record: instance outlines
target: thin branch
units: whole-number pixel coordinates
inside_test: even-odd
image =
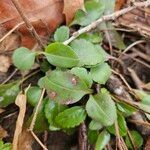
[[[139,90],[142,90],[142,87],[140,87],[144,84],[139,78],[133,69],[129,68],[128,67],[128,71],[130,72],[131,77],[134,82],[136,86]]]
[[[39,36],[34,28],[32,24],[28,19],[24,13],[18,1],[16,0],[11,0],[18,12],[21,17],[25,23],[27,27],[27,28],[31,34],[37,41],[40,46],[44,49],[44,45],[41,40]]]
[[[80,125],[79,130],[79,150],[87,150],[88,148],[88,143],[87,140],[88,142],[87,137],[87,128],[85,124],[85,122],[84,122]]]
[[[39,109],[41,105],[42,101],[45,91],[45,89],[43,89],[42,93],[38,102],[34,115],[32,119],[32,121],[29,128],[30,131],[33,131],[36,119]]]
[[[19,69],[16,69],[6,78],[0,85],[4,85],[6,83],[15,75],[18,70]]]
[[[15,26],[9,31],[0,39],[0,43],[5,39],[13,32],[19,27],[25,23],[23,22],[20,23]]]
[[[129,50],[136,45],[143,43],[145,43],[145,40],[140,40],[136,41],[127,47],[122,53],[125,53]],[[122,55],[122,54],[121,53],[121,55]]]
[[[73,36],[69,38],[69,39],[64,42],[65,45],[67,45],[75,39],[80,35],[91,30],[95,28],[101,23],[106,21],[113,20],[124,14],[129,12],[133,10],[134,9],[138,8],[139,7],[148,7],[150,4],[150,0],[148,0],[144,2],[140,2],[134,3],[134,5],[123,9],[121,10],[108,15],[103,16],[97,20],[93,22],[89,25],[81,29],[74,33],[73,32]]]
[[[32,135],[38,143],[43,149],[44,150],[48,150],[46,147],[39,139],[32,130],[31,133]]]

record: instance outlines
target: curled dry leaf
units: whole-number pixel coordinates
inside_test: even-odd
[[[25,130],[24,130],[19,137],[18,146],[18,150],[32,150],[32,144],[34,141],[34,139],[30,132],[29,132]]]
[[[14,135],[13,144],[13,150],[18,150],[18,141],[20,136],[22,132],[22,129],[25,115],[26,109],[26,100],[27,102],[26,98],[26,95],[25,95],[21,93],[19,93],[15,101],[16,104],[19,108],[19,113],[16,123],[16,127]]]
[[[65,15],[66,19],[66,23],[69,24],[72,20],[77,10],[80,9],[85,10],[84,5],[84,0],[64,0],[64,7],[63,12]]]
[[[53,32],[56,28],[56,27],[62,23],[64,18],[62,13],[63,7],[63,0],[44,0],[40,1],[34,0],[18,0],[21,6],[23,11],[34,27],[39,35],[41,36],[45,36],[48,35]],[[12,3],[11,0],[0,0],[0,25],[7,30],[10,30],[18,24],[22,22],[22,20],[16,9]],[[19,31],[23,34],[21,35],[22,39],[22,43],[23,45],[31,48],[34,44],[35,41],[34,40],[30,35],[25,25],[21,25],[23,26],[19,27]]]
[[[1,125],[0,127],[0,139],[2,139],[8,136],[7,132],[4,128],[3,129]]]
[[[10,58],[8,56],[0,55],[0,72],[5,73],[7,72],[9,67],[10,67],[11,63]]]

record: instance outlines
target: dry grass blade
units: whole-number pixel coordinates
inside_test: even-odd
[[[23,124],[26,110],[26,95],[25,95],[21,93],[19,93],[17,97],[15,102],[18,107],[19,107],[19,113],[18,118],[16,122],[16,127],[14,135],[13,144],[13,148],[11,149],[16,150],[18,149],[18,143],[19,137],[22,131]]]

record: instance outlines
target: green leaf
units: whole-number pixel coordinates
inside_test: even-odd
[[[45,53],[44,54],[49,62],[53,65],[59,67],[66,68],[70,68],[78,65],[79,60],[77,55],[72,49],[72,48],[66,45],[64,45],[61,43],[53,43],[49,45],[48,45],[45,50]]]
[[[103,131],[99,134],[95,147],[95,150],[103,150],[108,143],[110,139],[110,134],[106,131],[105,130]]]
[[[88,140],[90,144],[95,144],[99,134],[100,133],[96,130],[90,130],[89,128],[88,133]]]
[[[103,128],[102,124],[94,120],[92,120],[89,125],[89,129],[92,130],[99,130]]]
[[[125,119],[122,115],[118,113],[118,119],[117,117],[118,122],[119,132],[120,136],[125,136],[127,133],[127,127]],[[108,131],[112,134],[116,135],[115,127],[114,123],[112,126],[108,127],[107,128]]]
[[[144,104],[149,106],[150,108],[150,94],[145,94],[145,97],[144,95],[141,102]],[[146,113],[145,112],[146,117],[150,120],[150,114]]]
[[[68,71],[64,71],[64,72],[59,70],[55,70],[50,73],[51,74],[40,79],[38,85],[39,83],[40,87],[47,89],[47,92],[50,98],[51,99],[59,103],[64,104],[70,104],[74,103],[78,101],[85,95],[89,93],[91,93],[91,91],[87,86],[84,81],[83,81],[79,78],[76,76],[72,74]]]
[[[18,95],[19,91],[19,83],[17,82],[13,82],[8,84],[2,85],[0,85],[0,107],[5,107],[12,103],[14,103],[17,95]]]
[[[132,139],[133,139],[133,142],[137,148],[140,148],[143,144],[143,139],[141,135],[136,131],[132,130],[134,131],[130,131]],[[130,139],[129,136],[126,136],[125,142],[128,147],[128,148],[133,149],[135,149],[133,147]]]
[[[126,117],[130,116],[138,110],[133,107],[127,104],[122,102],[118,102],[117,105],[118,110],[121,111],[122,114]]]
[[[48,129],[48,125],[49,127],[47,120],[45,116],[44,109],[46,103],[48,99],[46,98],[42,100],[42,103],[39,109],[36,119],[34,127],[34,131],[38,133],[40,133]],[[28,119],[25,125],[27,129],[29,127],[33,118],[36,108],[37,107],[35,107],[32,114]]]
[[[118,48],[121,49],[125,49],[126,47],[124,43],[122,38],[116,30],[114,26],[113,26],[111,22],[104,22],[100,24],[99,27],[100,29],[106,31],[109,35],[110,40],[113,46]],[[106,15],[110,14],[114,12],[115,4],[115,0],[100,0],[100,1],[105,8],[104,15]]]
[[[48,121],[49,125],[49,129],[54,131],[59,130],[59,128],[56,124],[55,122],[55,118],[58,114],[68,108],[66,107],[68,106],[62,105],[61,105],[51,100],[48,100],[46,103],[44,111],[45,111],[45,115]]]
[[[97,43],[101,43],[103,38],[101,37],[103,36],[97,33],[85,33],[81,34],[78,38],[79,39],[84,39],[88,41],[96,44]]]
[[[90,97],[86,105],[86,109],[89,116],[94,120],[100,123],[104,126],[109,126],[113,124],[117,118],[116,109],[115,104],[108,93],[100,93],[96,95],[92,96],[91,94]]]
[[[121,50],[124,50],[126,47],[121,36],[120,35],[116,30],[114,26],[113,26],[111,22],[107,22],[106,25],[108,30],[108,34],[109,34],[112,45],[117,48]]]
[[[69,38],[69,32],[70,32],[68,27],[66,26],[62,26],[60,27],[55,31],[54,36],[54,40],[58,42],[63,42]]]
[[[40,63],[40,70],[44,72],[44,73],[51,69],[52,67],[49,62],[45,59],[41,62],[43,63]]]
[[[71,46],[74,50],[78,56],[80,61],[79,64],[80,66],[87,65],[96,65],[96,64],[104,62],[104,60],[103,56],[92,43],[83,39],[79,39],[81,40],[73,40],[75,41],[71,42]]]
[[[99,0],[104,7],[105,5],[104,9],[105,7],[104,14],[106,15],[110,14],[114,12],[115,4],[115,0]]]
[[[11,150],[12,148],[12,144],[10,143],[4,143],[0,138],[0,150]]]
[[[36,106],[38,102],[42,91],[39,87],[35,86],[33,86],[29,88],[27,92],[27,97],[28,103],[34,107]]]
[[[150,113],[150,105],[148,105],[144,103],[134,102],[135,105],[139,107],[139,108],[147,113]]]
[[[82,107],[78,106],[73,106],[75,107],[72,107],[63,111],[64,112],[59,113],[57,117],[56,115],[55,121],[60,127],[65,128],[72,128],[76,126],[77,126],[84,121],[86,117],[86,113],[84,109]]]
[[[16,49],[14,52],[12,57],[14,65],[19,69],[23,71],[31,69],[34,63],[36,54],[35,52],[32,52],[28,49],[24,47],[19,47],[21,48]]]
[[[104,63],[99,65],[95,67],[92,67],[91,70],[91,74],[94,81],[99,83],[100,84],[105,84],[109,78],[111,74],[111,70],[110,66],[106,63]]]
[[[91,87],[93,82],[92,79],[91,74],[87,72],[87,70],[85,68],[75,67],[71,69],[71,73],[77,76],[82,80],[85,82],[88,87]]]
[[[76,14],[75,15],[73,22],[72,21],[71,25],[77,24],[83,26],[85,26],[89,24],[97,19],[102,15],[104,11],[104,7],[101,3],[93,1],[87,1],[86,3],[85,1],[85,6],[86,12],[82,11],[83,10],[78,10]]]

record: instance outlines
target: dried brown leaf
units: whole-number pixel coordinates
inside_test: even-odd
[[[116,0],[115,7],[115,9],[116,11],[121,9],[126,2],[128,0]]]
[[[4,112],[5,110],[0,108],[0,114]]]
[[[48,35],[54,31],[57,27],[59,25],[62,23],[64,18],[62,13],[63,7],[63,0],[43,0],[39,1],[35,0],[18,0],[18,1],[22,7],[22,9],[23,11],[34,27],[39,35],[42,37]],[[7,31],[12,29],[15,26],[21,22],[22,22],[22,20],[16,9],[12,3],[11,0],[0,0],[0,25],[6,29]],[[33,45],[34,47],[35,42],[28,31],[25,25],[22,25],[18,30],[24,38],[22,41],[22,44],[27,47],[32,48]],[[29,41],[33,40],[32,41],[32,42]],[[25,40],[25,44],[24,42]]]
[[[10,67],[11,63],[10,58],[8,56],[0,55],[0,72],[5,73],[7,72],[9,67]]]
[[[1,125],[0,127],[0,139],[2,139],[8,136],[7,132],[4,128],[3,129]]]
[[[25,130],[24,130],[19,137],[18,146],[18,150],[32,150],[32,144],[34,141],[34,139],[30,132],[29,132]]]
[[[85,9],[84,6],[84,0],[64,0],[64,7],[63,12],[65,15],[66,19],[66,23],[69,24],[72,20],[77,10],[80,9],[84,10]]]
[[[13,144],[13,150],[18,150],[18,143],[19,137],[22,131],[24,119],[26,110],[26,100],[27,102],[26,97],[27,96],[21,93],[19,93],[15,101],[16,104],[19,108],[19,113],[16,123],[16,127],[14,135]]]

